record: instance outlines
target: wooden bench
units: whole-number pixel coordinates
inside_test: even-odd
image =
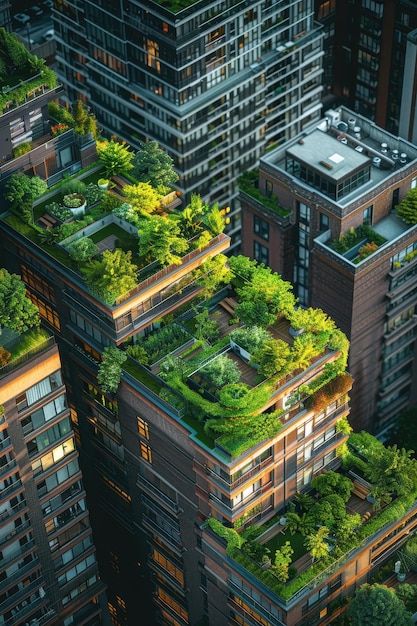
[[[224,300],[223,300],[219,302],[219,304],[220,306],[233,317],[235,316],[234,309]]]
[[[49,214],[45,214],[37,220],[37,224],[47,229],[53,227],[58,224],[57,220],[50,215]]]
[[[357,480],[354,480],[352,493],[358,497],[362,499],[366,499],[366,498],[369,494],[369,489],[368,487]]]

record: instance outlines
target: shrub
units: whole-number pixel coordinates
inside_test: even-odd
[[[86,185],[83,181],[74,179],[75,180],[67,180],[63,183],[61,187],[61,191],[64,196],[68,194],[79,194],[84,195],[86,189]]]
[[[4,347],[0,346],[0,367],[1,367],[7,364],[11,356],[11,353],[7,351]]]
[[[231,341],[233,341],[245,350],[251,354],[253,354],[257,348],[263,344],[265,340],[271,338],[271,334],[266,330],[259,326],[252,326],[247,328],[243,327],[234,329],[230,334]]]
[[[84,199],[77,194],[68,194],[63,197],[63,202],[65,207],[72,208],[77,208],[83,205],[84,203]]]
[[[236,363],[226,355],[219,355],[202,368],[200,369],[200,373],[207,377],[210,382],[217,387],[222,387],[227,384],[237,383],[240,378],[240,371]]]
[[[90,206],[98,202],[102,199],[103,195],[103,191],[99,189],[97,185],[93,183],[89,183],[86,188],[83,195],[84,195],[86,200],[87,206]]]
[[[61,221],[65,221],[72,217],[72,212],[68,209],[67,209],[56,202],[51,203],[46,205],[45,210],[51,215]]]
[[[14,158],[20,157],[28,152],[32,149],[32,145],[31,142],[23,142],[16,146],[13,150],[13,154]]]

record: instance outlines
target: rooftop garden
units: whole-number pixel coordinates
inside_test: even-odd
[[[349,342],[328,316],[319,309],[297,309],[291,285],[271,270],[245,257],[229,258],[225,275],[224,259],[220,258],[219,266],[214,273],[217,277],[220,269],[222,281],[230,281],[236,305],[221,328],[219,322],[220,307],[212,302],[201,302],[184,317],[162,319],[164,327],[128,346],[127,353],[158,374],[166,382],[165,395],[170,387],[187,407],[187,414],[212,443],[212,447],[219,446],[235,457],[268,438],[275,436],[283,426],[284,418],[288,411],[304,402],[318,407],[321,402],[329,403],[330,398],[347,393],[351,386],[351,379],[345,372]],[[324,366],[316,367],[303,385],[297,381],[318,359],[334,354]],[[283,399],[282,385],[294,380],[293,390]],[[279,335],[278,326],[285,322],[288,330],[282,339]],[[298,336],[292,337],[289,332],[290,323]],[[159,361],[155,370],[151,364]],[[159,341],[163,333],[164,342]]]
[[[386,239],[374,231],[370,225],[362,225],[355,229],[352,227],[348,232],[343,234],[337,239],[331,240],[328,245],[336,252],[344,256],[356,264],[373,254],[377,249],[387,241]]]
[[[7,197],[10,202],[12,215],[5,219],[9,224],[79,275],[91,293],[110,306],[121,301],[134,287],[148,276],[169,265],[181,265],[185,256],[195,251],[203,250],[224,229],[228,208],[220,210],[217,204],[210,206],[202,201],[199,196],[193,196],[189,205],[180,211],[169,207],[177,197],[169,186],[177,179],[170,157],[153,142],[146,143],[140,151],[133,153],[128,145],[112,141],[104,141],[97,144],[98,167],[87,182],[81,175],[63,181],[49,191],[45,182],[36,176],[12,175],[7,184]],[[210,290],[210,277],[213,272],[209,262],[200,270],[196,270],[192,280],[200,279],[206,289]]]
[[[2,114],[8,110],[24,103],[28,98],[33,97],[41,93],[46,89],[54,89],[57,85],[57,77],[54,71],[47,67],[44,59],[40,59],[35,55],[31,54],[15,36],[7,32],[4,28],[0,28],[0,74],[2,81],[0,97],[0,110]]]
[[[39,312],[37,308],[26,295],[25,285],[19,276],[12,274],[0,267],[0,376],[9,372],[10,368],[22,362],[26,356],[35,354],[44,348],[49,339],[50,335],[39,328],[40,324]]]
[[[221,523],[212,518],[207,521],[212,530],[227,541],[227,554],[239,563],[270,588],[285,602],[289,602],[294,595],[307,586],[315,586],[326,576],[344,563],[348,556],[363,545],[385,525],[398,522],[413,505],[417,494],[417,461],[411,457],[411,452],[392,446],[386,447],[369,433],[350,433],[348,443],[341,446],[342,469],[340,473],[329,471],[316,476],[311,482],[311,490],[307,493],[298,494],[287,510],[263,526],[250,527],[239,534],[233,529],[224,527]],[[368,497],[361,501],[356,493],[358,480],[368,491]],[[365,502],[369,505],[365,514],[354,512],[358,502]]]
[[[268,196],[264,194],[259,190],[258,185],[259,175],[258,170],[254,170],[250,171],[247,171],[239,177],[239,186],[242,191],[256,200],[261,204],[272,210],[274,212],[283,217],[289,216],[290,212],[279,205],[276,196]]]

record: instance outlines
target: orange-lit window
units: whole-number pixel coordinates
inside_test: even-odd
[[[137,422],[138,432],[140,436],[145,438],[149,441],[149,432],[148,423],[142,418],[138,416],[137,418]]]
[[[152,451],[149,445],[142,441],[140,441],[140,447],[141,457],[146,460],[150,463],[152,463]]]

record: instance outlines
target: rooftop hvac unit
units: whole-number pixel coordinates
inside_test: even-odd
[[[372,162],[374,166],[379,168],[381,165],[381,159],[378,157],[374,157],[372,161]]]
[[[386,154],[388,153],[388,147],[387,143],[381,143],[381,153]]]
[[[340,112],[332,109],[325,112],[325,115],[328,120],[330,125],[333,126],[337,126],[337,124],[342,121],[341,120]]]
[[[400,156],[400,162],[401,164],[405,164],[407,161],[407,154],[405,153],[401,153]]]

